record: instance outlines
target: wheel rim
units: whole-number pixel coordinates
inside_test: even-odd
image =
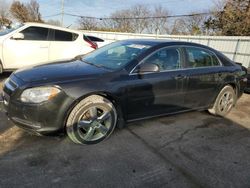
[[[94,141],[102,138],[106,136],[110,130],[113,121],[113,117],[111,112],[110,109],[106,108],[102,106],[93,106],[85,110],[79,118],[77,122],[77,130],[79,135],[83,140],[88,141]]]
[[[229,92],[225,92],[223,96],[222,94],[222,96],[219,103],[219,109],[221,113],[226,113],[230,111],[234,103],[233,93]]]

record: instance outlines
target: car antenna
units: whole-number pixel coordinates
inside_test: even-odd
[[[72,25],[71,23],[68,27],[67,25],[67,28],[71,27]]]

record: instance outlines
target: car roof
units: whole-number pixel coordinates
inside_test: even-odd
[[[142,44],[146,45],[146,44],[154,46],[163,45],[167,46],[174,45],[182,45],[194,47],[199,47],[203,48],[208,49],[214,52],[218,52],[218,51],[212,48],[205,45],[204,45],[197,43],[182,41],[176,40],[160,39],[128,39],[126,40],[122,40],[125,41],[132,42],[140,44]]]
[[[31,26],[44,27],[52,29],[56,29],[70,32],[77,33],[82,33],[81,31],[67,28],[63,27],[57,26],[52,25],[43,23],[31,22],[27,22],[23,24],[26,25]]]
[[[172,45],[176,44],[179,45],[177,44],[181,45],[181,44],[198,46],[196,45],[201,46],[205,46],[197,43],[182,41],[173,40],[163,39],[128,39],[123,41],[129,41],[137,43],[146,44],[146,43],[151,44],[149,43],[154,44],[172,44]],[[207,47],[206,45],[205,47]]]

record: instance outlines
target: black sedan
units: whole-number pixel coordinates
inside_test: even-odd
[[[84,56],[76,58],[73,60],[32,67],[14,72],[5,82],[3,96],[5,109],[10,119],[17,125],[25,129],[41,134],[45,134],[65,130],[72,141],[79,144],[91,144],[100,142],[109,136],[116,126],[121,126],[128,122],[141,119],[195,110],[208,110],[214,115],[224,116],[229,112],[243,92],[246,83],[245,74],[241,66],[237,65],[222,54],[215,50],[205,46],[193,43],[159,40],[126,40],[113,43]]]
[[[250,94],[250,68],[247,68],[247,85],[245,89],[245,92],[249,94]]]

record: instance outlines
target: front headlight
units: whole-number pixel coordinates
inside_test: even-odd
[[[38,87],[34,88],[25,89],[21,95],[21,101],[27,103],[40,103],[51,99],[58,95],[60,93],[60,89],[59,89],[55,87]]]

